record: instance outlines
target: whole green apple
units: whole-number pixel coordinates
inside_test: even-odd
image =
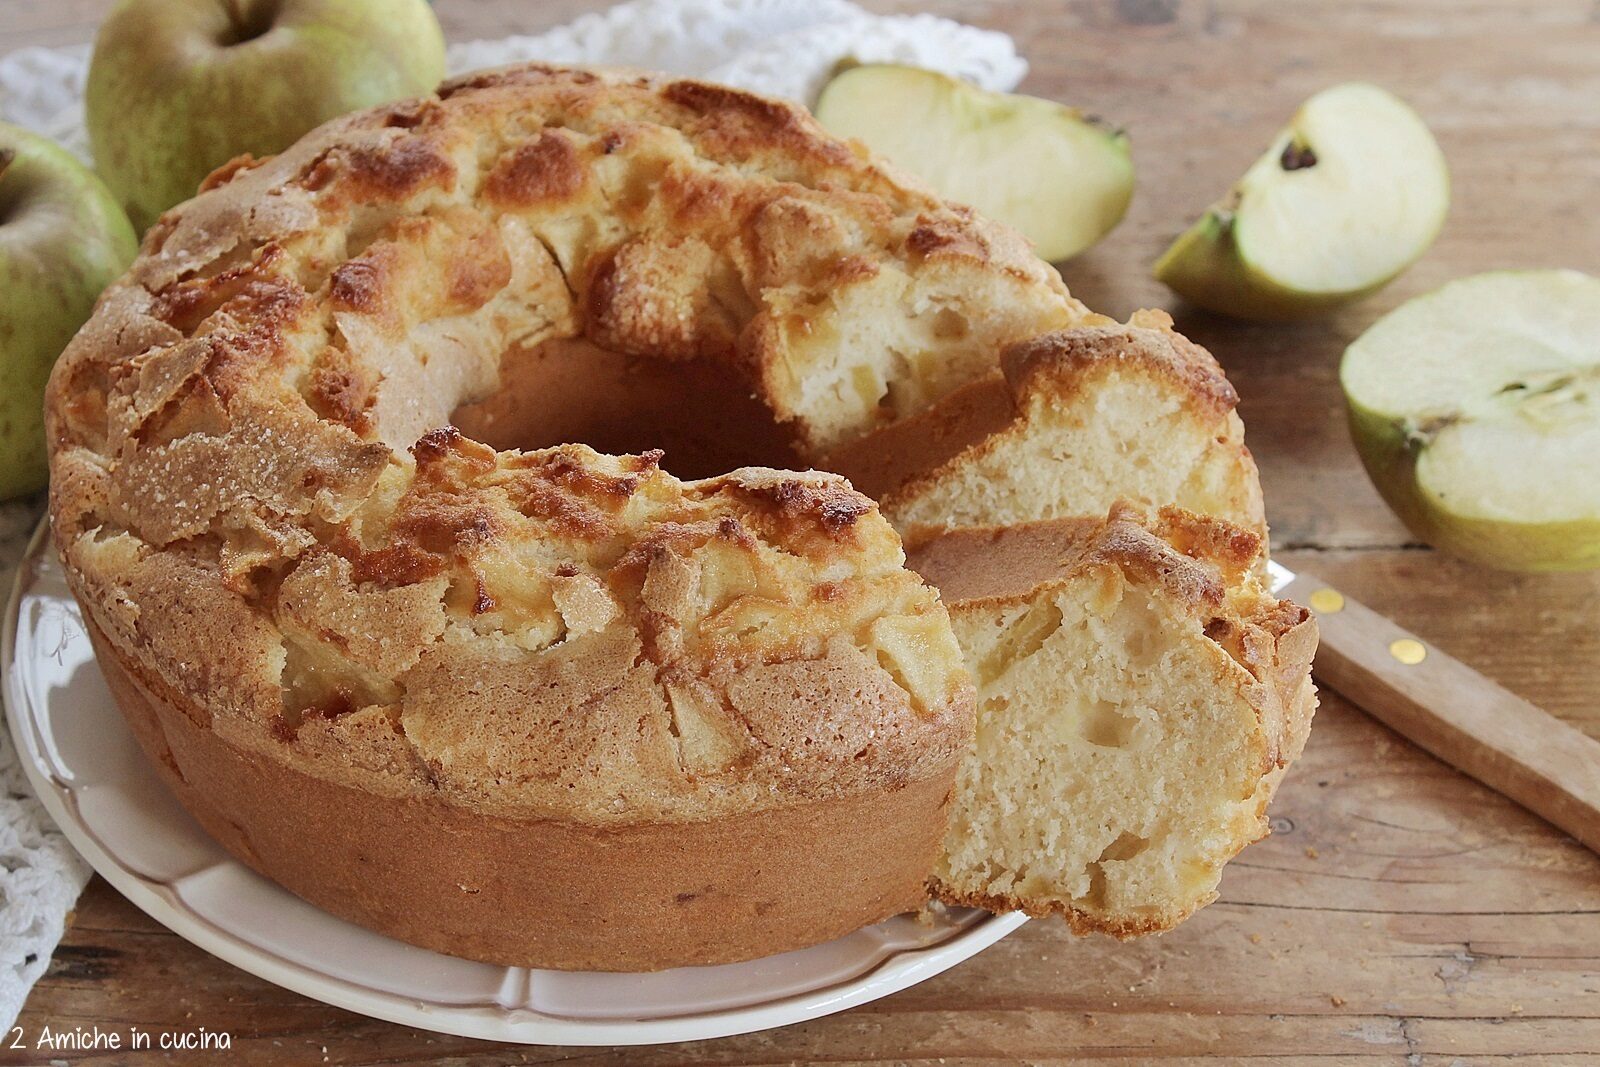
[[[264,156],[277,153],[323,122],[350,111],[432,91],[445,74],[443,32],[426,0],[122,0],[102,25],[96,39],[86,90],[87,120],[96,166],[142,232],[165,209],[194,195],[200,182],[213,170],[241,154]]]
[[[42,397],[54,361],[90,314],[102,289],[125,270],[138,248],[134,231],[110,191],[72,156],[48,140],[0,122],[0,501],[35,491],[46,482]]]

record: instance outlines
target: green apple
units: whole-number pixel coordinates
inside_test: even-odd
[[[861,140],[871,149],[929,183],[938,193],[1009,225],[1031,239],[1042,258],[1058,262],[1084,251],[1112,230],[1123,219],[1133,191],[1134,173],[1127,136],[1078,110],[1048,100],[986,91],[959,79],[919,68],[891,65],[862,65],[843,70],[823,88],[815,115],[832,133]]]
[[[1387,91],[1368,84],[1350,83],[1324,90],[1308,100],[1228,194],[1170,246],[1155,265],[1154,276],[1193,304],[1225,314],[1252,319],[1296,319],[1325,312],[1374,292],[1402,272],[1430,246],[1442,226],[1449,205],[1449,178],[1445,160],[1429,129],[1411,108]]]
[[[101,290],[124,271],[136,252],[137,240],[125,215],[107,188],[74,158],[48,140],[0,122],[0,501],[38,490],[46,481],[42,397],[53,363],[92,310]]]
[[[1521,571],[1566,571],[1600,567],[1600,279],[1571,270],[1487,273],[1459,280],[1407,303],[1378,321],[1346,350],[1340,371],[1354,440],[1375,486],[1414,532],[1436,546],[1485,565]]]
[[[265,156],[281,151],[311,129],[347,111],[432,91],[443,77],[445,64],[442,30],[426,0],[121,0],[100,28],[95,43],[86,92],[87,121],[97,168],[142,231],[164,210],[188,198],[211,171],[243,153]]]

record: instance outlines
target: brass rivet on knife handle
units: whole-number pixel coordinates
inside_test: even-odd
[[[1390,642],[1389,651],[1395,660],[1408,666],[1420,664],[1426,657],[1427,649],[1421,642],[1410,638],[1403,638]]]
[[[1309,596],[1309,605],[1313,611],[1320,615],[1334,614],[1342,610],[1346,601],[1342,594],[1332,588],[1324,587],[1316,590]]]
[[[1600,742],[1541,710],[1351,598],[1338,594],[1324,581],[1302,573],[1277,590],[1277,595],[1309,605],[1315,611],[1321,637],[1313,668],[1318,681],[1428,751],[1542,817],[1600,853]]]

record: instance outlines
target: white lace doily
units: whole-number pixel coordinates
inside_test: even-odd
[[[906,63],[950,73],[992,89],[1011,90],[1027,70],[1010,37],[927,15],[874,17],[846,0],[633,0],[541,34],[452,44],[447,55],[451,74],[526,60],[619,65],[703,77],[809,103],[841,60]],[[44,970],[89,871],[50,823],[28,790],[6,731],[0,731],[0,1033],[11,1026],[29,989]],[[0,57],[0,118],[45,134],[89,161],[81,101],[90,47],[86,44],[55,49],[25,48]],[[20,525],[26,509],[0,509],[0,525]],[[0,574],[8,578],[14,555],[0,559]]]
[[[929,15],[875,16],[845,0],[632,0],[538,35],[453,43],[447,51],[450,74],[527,60],[618,65],[701,77],[810,103],[841,60],[906,63],[959,76],[990,89],[1009,90],[1018,84],[1028,68],[1009,36]],[[88,162],[89,149],[80,106],[90,47],[86,44],[57,48],[23,48],[0,57],[0,119],[43,132]]]
[[[8,729],[0,729],[0,1026],[8,1029],[29,988],[44,971],[63,928],[64,921],[89,875],[88,867],[69,846],[32,794],[19,765]],[[9,593],[14,564],[23,556],[40,509],[32,500],[0,505],[0,601]]]

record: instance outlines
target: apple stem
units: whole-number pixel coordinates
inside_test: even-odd
[[[240,8],[239,0],[222,0],[222,5],[231,23],[236,36],[242,38],[247,35],[248,31],[244,14]]]
[[[17,198],[16,194],[7,194],[4,185],[5,174],[17,156],[17,151],[11,147],[0,147],[0,225],[4,224],[10,220]]]

